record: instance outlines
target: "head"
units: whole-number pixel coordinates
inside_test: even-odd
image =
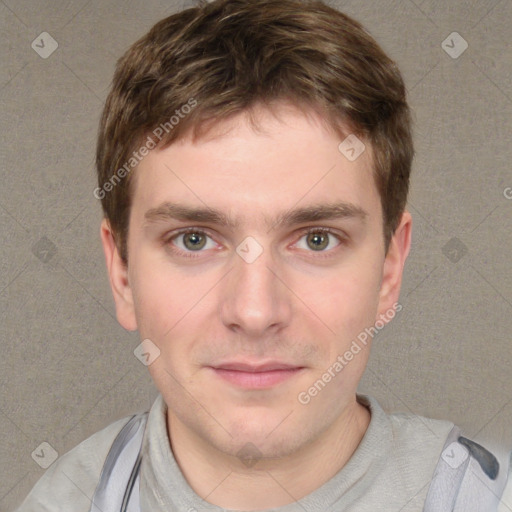
[[[358,22],[318,1],[282,0],[219,0],[180,12],[159,22],[120,58],[101,119],[97,148],[98,188],[94,191],[103,208],[102,238],[119,322],[159,348],[159,357],[148,367],[174,418],[216,449],[235,455],[249,440],[269,457],[293,451],[331,426],[353,400],[368,357],[370,338],[356,351],[350,348],[363,330],[394,316],[404,263],[410,246],[410,216],[405,210],[413,151],[410,116],[402,78],[395,64]],[[261,382],[257,385],[230,381],[229,362],[253,364],[280,363],[295,368],[278,383]],[[332,379],[311,401],[299,399],[327,371]],[[355,140],[363,150],[355,160],[344,149]],[[338,371],[332,367],[350,349],[354,356]],[[269,432],[289,413],[294,409],[284,424],[270,436]]]

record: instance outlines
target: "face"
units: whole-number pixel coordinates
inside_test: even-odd
[[[372,176],[370,146],[354,161],[350,161],[339,151],[340,137],[326,128],[315,114],[310,117],[282,104],[278,119],[262,108],[258,111],[260,131],[255,131],[242,115],[217,125],[218,130],[199,140],[183,139],[162,150],[153,150],[137,167],[128,239],[129,265],[124,269],[105,222],[102,234],[119,321],[126,329],[139,329],[141,340],[150,339],[161,353],[148,368],[168,406],[170,423],[176,422],[208,446],[234,456],[249,441],[265,456],[277,457],[294,452],[332,427],[355,401],[355,393],[369,356],[370,339],[349,361],[345,356],[341,371],[335,362],[350,350],[357,337],[397,303],[403,265],[410,244],[410,217],[405,213],[386,256],[383,243],[381,201]],[[319,379],[325,384],[308,393]],[[331,369],[329,382],[325,374]]]

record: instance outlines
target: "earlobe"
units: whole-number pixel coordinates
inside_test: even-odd
[[[107,219],[103,219],[100,228],[100,234],[108,273],[111,287],[116,307],[116,313],[118,321],[126,330],[133,331],[137,329],[134,306],[133,295],[128,276],[128,271],[127,267],[122,260],[115,242],[113,234]]]
[[[391,309],[394,308],[394,304],[398,303],[403,273],[405,262],[410,250],[412,226],[412,218],[409,212],[405,211],[402,215],[401,220],[391,240],[384,262],[382,279],[380,291],[378,315],[384,314]]]

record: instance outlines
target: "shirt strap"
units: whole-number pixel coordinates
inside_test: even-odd
[[[459,428],[454,426],[448,436],[433,475],[425,503],[423,512],[494,512],[498,510],[499,503],[506,484],[506,479],[501,476],[499,462],[493,454],[477,443],[462,436]]]
[[[110,449],[101,472],[99,481],[94,494],[90,512],[136,512],[140,511],[139,486],[139,472],[141,460],[141,449],[144,432],[147,421],[148,411],[132,416],[123,427],[116,437]]]

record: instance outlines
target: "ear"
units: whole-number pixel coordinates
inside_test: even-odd
[[[120,257],[108,220],[104,218],[101,223],[100,234],[104,252],[111,287],[116,307],[116,313],[118,321],[126,330],[133,331],[137,330],[137,324],[135,314],[133,296],[128,277],[128,271],[127,267]]]
[[[409,253],[411,242],[412,222],[412,218],[409,212],[404,211],[399,224],[393,235],[384,261],[383,272],[379,296],[379,303],[377,319],[386,320],[379,315],[383,315],[387,318],[390,315],[384,315],[386,312],[396,308],[395,304],[398,303],[405,261]]]

